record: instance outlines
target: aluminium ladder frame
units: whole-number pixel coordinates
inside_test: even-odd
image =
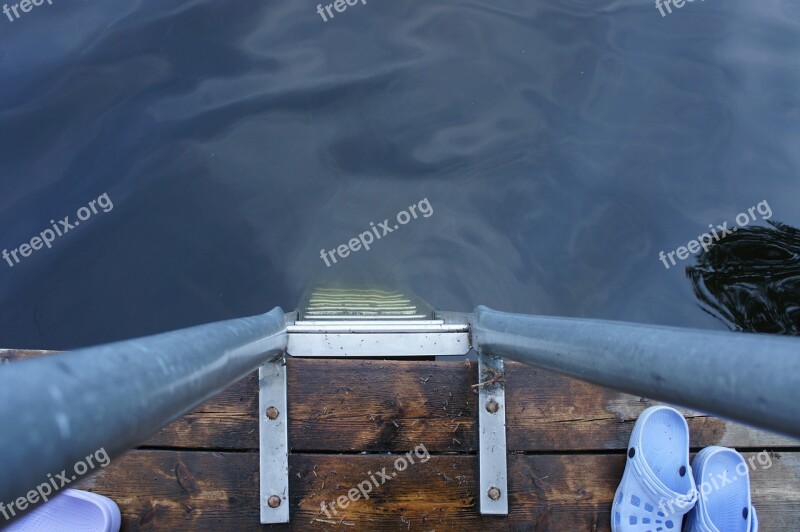
[[[300,320],[295,312],[286,314],[288,339],[285,355],[296,357],[338,358],[357,357],[381,358],[432,356],[463,356],[468,354],[472,347],[468,314],[442,313],[426,320],[426,315],[396,316],[389,320],[384,316],[342,316]],[[260,366],[259,374],[260,523],[265,524],[289,523],[290,519],[289,502],[288,425],[291,421],[287,397],[287,369],[284,356]],[[479,381],[478,407],[479,453],[479,489],[480,513],[486,515],[508,515],[504,364],[501,358],[480,355],[478,359]]]

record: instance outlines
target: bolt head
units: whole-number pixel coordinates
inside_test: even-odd
[[[498,412],[499,408],[499,405],[496,400],[492,398],[488,401],[486,405],[486,409],[488,412],[493,414]]]
[[[496,500],[500,499],[501,495],[501,493],[499,489],[495,487],[491,487],[488,491],[488,495],[491,500]]]
[[[274,496],[270,496],[268,500],[268,504],[270,508],[275,508],[279,507],[281,503],[281,498],[276,495],[272,495]]]
[[[279,412],[277,408],[273,406],[270,406],[266,411],[266,415],[270,420],[274,420],[278,418],[279,414]]]

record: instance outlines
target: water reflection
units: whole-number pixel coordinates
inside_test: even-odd
[[[3,25],[0,34],[0,249],[13,250],[103,192],[113,198],[115,210],[12,268],[0,261],[0,346],[69,349],[263,312],[275,305],[294,310],[307,285],[358,282],[407,287],[441,310],[470,311],[480,304],[512,312],[718,329],[722,324],[699,310],[681,269],[666,270],[656,256],[764,198],[777,218],[798,227],[800,92],[800,2],[793,0],[706,2],[663,19],[653,4],[621,0],[413,2],[368,3],[324,23],[315,3],[178,0],[104,2],[59,2]],[[427,196],[435,213],[328,267],[319,250],[330,250]]]
[[[800,230],[786,224],[769,222],[771,227],[754,226],[742,228],[710,247],[708,252],[699,254],[697,266],[687,268],[687,275],[691,280],[695,294],[700,301],[702,308],[725,323],[734,330],[792,335],[800,335]]]

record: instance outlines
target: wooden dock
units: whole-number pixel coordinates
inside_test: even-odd
[[[291,525],[259,525],[258,410],[257,376],[252,374],[152,436],[138,448],[118,457],[94,476],[75,486],[112,497],[123,511],[123,530],[266,530],[426,531],[471,530],[610,531],[610,504],[624,467],[627,443],[637,415],[654,402],[608,390],[523,365],[507,363],[506,389],[510,514],[506,517],[481,517],[476,504],[477,460],[477,366],[475,362],[391,361],[326,359],[289,359],[288,363]],[[751,472],[753,499],[764,531],[800,531],[800,443],[686,410],[693,451],[714,444],[737,448],[747,459],[767,449],[770,467],[754,459]],[[373,490],[368,501],[362,498],[324,514],[321,504],[334,501],[383,468],[397,474]],[[431,458],[418,459],[404,471],[394,471],[394,461],[422,444]],[[23,358],[46,356],[47,352],[0,350],[0,362],[12,363]]]

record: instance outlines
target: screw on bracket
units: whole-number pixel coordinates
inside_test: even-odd
[[[268,503],[269,507],[272,508],[276,508],[280,506],[281,502],[281,501],[280,497],[274,495],[270,497],[269,496]]]
[[[266,411],[266,415],[270,420],[274,420],[278,418],[279,414],[279,412],[277,408],[273,406],[270,406]]]
[[[491,487],[488,491],[488,495],[490,499],[495,500],[496,500],[500,499],[501,495],[501,493],[499,489],[495,487]]]
[[[499,405],[497,401],[493,398],[492,398],[487,402],[486,407],[486,409],[488,412],[493,414],[498,412],[499,408]]]

